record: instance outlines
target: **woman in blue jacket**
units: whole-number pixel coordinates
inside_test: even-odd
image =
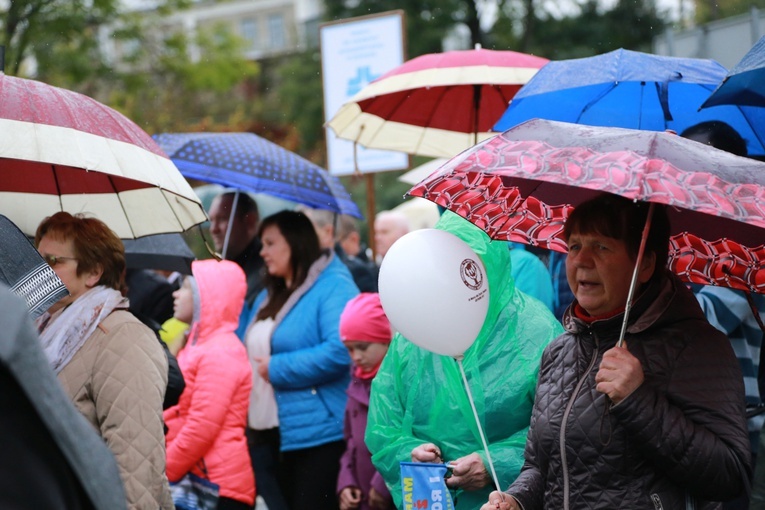
[[[282,491],[291,509],[338,509],[335,491],[340,458],[344,450],[343,421],[349,375],[350,358],[339,336],[339,318],[347,302],[359,292],[346,266],[329,251],[322,251],[312,224],[303,213],[292,211],[282,211],[264,219],[260,225],[261,253],[266,269],[264,278],[265,288],[255,301],[253,323],[270,320],[270,356],[254,356],[255,372],[272,385],[277,406],[282,464],[280,470]]]

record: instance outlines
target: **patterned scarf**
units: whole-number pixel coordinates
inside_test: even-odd
[[[57,374],[70,362],[72,358],[92,334],[100,323],[116,308],[122,306],[126,308],[128,301],[116,290],[102,286],[96,286],[83,294],[67,307],[52,314],[46,312],[35,321],[40,337],[44,351],[53,369]]]

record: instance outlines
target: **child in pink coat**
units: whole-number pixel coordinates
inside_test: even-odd
[[[347,348],[354,364],[351,382],[347,390],[348,398],[345,414],[344,432],[346,444],[346,450],[341,459],[337,488],[340,510],[385,510],[394,508],[391,496],[381,476],[375,469],[371,460],[371,455],[364,442],[372,380],[376,374],[388,349],[392,336],[391,326],[382,308],[378,293],[362,293],[348,302],[341,316],[339,330],[341,339]]]
[[[216,510],[249,510],[253,508],[255,497],[255,483],[245,436],[245,430],[252,378],[251,368],[244,345],[234,333],[243,304],[246,288],[245,276],[241,268],[232,261],[208,259],[192,262],[193,277],[186,278],[182,287],[173,294],[175,317],[192,325],[185,345],[176,357],[187,384],[178,404],[166,410],[164,417],[167,428],[167,476],[170,482],[176,482],[190,471],[219,485],[220,497]]]

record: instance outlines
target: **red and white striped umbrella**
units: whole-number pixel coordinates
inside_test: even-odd
[[[101,219],[120,237],[126,239],[159,233],[182,232],[206,220],[206,215],[199,199],[173,163],[150,136],[125,116],[87,96],[39,82],[0,74],[0,214],[7,215],[26,235],[33,235],[41,220],[59,211],[87,214]]]
[[[436,157],[450,157],[493,135],[491,128],[506,110],[509,102],[515,94],[548,60],[544,58],[511,51],[495,51],[480,49],[427,54],[408,61],[372,82],[343,106],[328,124],[340,138],[351,140],[369,148],[394,150],[418,155]]]

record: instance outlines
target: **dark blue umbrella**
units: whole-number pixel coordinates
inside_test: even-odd
[[[535,118],[595,126],[627,128],[654,131],[674,130],[679,133],[698,122],[714,120],[724,121],[736,129],[747,142],[749,154],[760,155],[765,154],[765,112],[752,108],[745,110],[735,106],[719,106],[698,111],[700,107],[728,71],[714,60],[660,56],[621,49],[593,57],[549,62],[518,92],[501,118],[494,127],[494,131],[504,131],[525,121]]]
[[[29,307],[30,314],[34,319],[46,311],[50,306],[69,294],[67,289],[48,263],[42,257],[26,236],[14,223],[4,216],[0,214],[0,281],[9,286],[11,291],[23,298]]]
[[[338,179],[319,166],[271,142],[251,133],[164,133],[153,136],[185,177],[275,196],[307,205],[313,208],[324,209],[361,218],[360,211]]]
[[[706,108],[711,106],[728,104],[758,106],[765,106],[765,37],[762,37],[745,55],[742,59],[728,74],[723,81],[704,103],[701,108]]]

